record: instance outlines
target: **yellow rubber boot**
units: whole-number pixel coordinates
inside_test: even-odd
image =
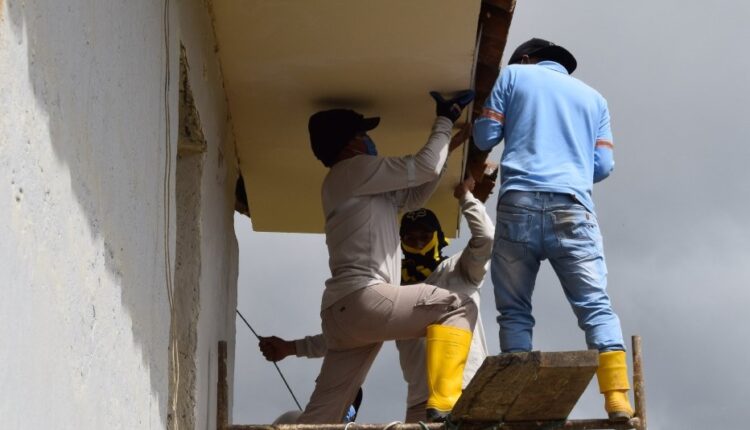
[[[472,334],[470,331],[454,327],[442,325],[429,325],[427,329],[426,344],[427,366],[427,378],[429,395],[426,407],[429,421],[442,421],[450,413],[461,394],[464,368],[471,343]]]
[[[600,389],[605,398],[605,409],[611,421],[626,421],[633,417],[633,411],[628,396],[629,384],[626,360],[626,356],[624,351],[612,351],[599,353],[599,364],[597,372],[597,377]]]

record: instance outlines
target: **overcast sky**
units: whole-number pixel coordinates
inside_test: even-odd
[[[750,180],[746,174],[750,156],[750,82],[749,29],[750,3],[739,1],[662,0],[657,2],[551,1],[518,1],[503,62],[518,44],[534,36],[549,39],[571,50],[580,63],[575,75],[596,88],[608,99],[615,139],[615,173],[595,188],[594,197],[604,238],[609,272],[609,291],[627,337],[639,333],[643,338],[650,429],[745,429],[750,387],[750,228],[747,224],[750,207]],[[319,305],[324,281],[329,275],[323,235],[253,233],[249,219],[237,216],[235,225],[240,245],[239,307],[259,333],[292,339],[320,331]],[[234,411],[234,423],[267,423],[295,406],[272,365],[264,361],[250,332],[239,321],[237,328]],[[547,262],[538,278],[534,300],[535,328],[534,348],[545,351],[585,349],[584,337]],[[365,384],[361,422],[387,422],[403,418],[405,390],[392,342],[381,351]],[[303,405],[309,398],[321,361],[290,357],[279,363]],[[499,351],[491,280],[488,276],[482,292],[482,312],[491,352]],[[593,382],[573,412],[573,418],[604,417],[602,398]],[[447,254],[463,248],[465,237],[453,242]],[[493,219],[495,199],[487,204]]]

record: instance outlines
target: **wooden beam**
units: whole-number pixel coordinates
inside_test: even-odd
[[[499,8],[511,13],[514,11],[516,0],[483,0],[483,3]]]
[[[507,39],[515,5],[515,0],[483,0],[478,21],[478,30],[479,46],[474,76],[474,89],[476,94],[472,114],[473,118],[478,118],[499,74],[501,59],[506,47]],[[479,172],[484,170],[484,163],[487,157],[487,153],[478,150],[473,143],[473,138],[468,145],[467,164],[466,168],[473,172]],[[476,178],[480,183],[484,178]]]
[[[647,425],[646,405],[645,384],[643,370],[641,343],[641,336],[632,336],[633,373],[634,405],[635,403],[635,416],[640,420],[638,430],[647,430]]]
[[[474,104],[475,115],[479,113],[485,100],[489,94],[499,73],[500,63],[505,47],[512,18],[512,11],[491,2],[484,1],[482,4],[478,21],[479,48],[474,80],[476,96]]]
[[[226,341],[219,341],[218,346],[218,369],[217,392],[217,422],[216,426],[217,430],[225,430],[229,428],[228,401],[227,364],[226,366],[227,356],[227,345]]]

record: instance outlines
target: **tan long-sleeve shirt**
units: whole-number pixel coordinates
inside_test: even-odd
[[[471,296],[479,308],[479,289],[487,271],[491,255],[494,235],[494,226],[486,211],[485,206],[469,192],[460,201],[461,210],[467,222],[471,235],[471,239],[462,251],[442,261],[424,282],[425,283]],[[464,386],[470,381],[488,354],[488,350],[481,317],[478,316],[464,373]],[[323,357],[327,350],[325,338],[322,334],[295,340],[296,355],[300,357]],[[420,359],[412,360],[407,357],[401,360],[401,366],[408,383],[424,377],[424,360],[420,355]],[[407,399],[409,405],[422,401],[422,398]],[[407,284],[401,288],[410,288]]]
[[[322,309],[329,307],[338,300],[362,288],[383,283],[399,285],[401,253],[397,222],[399,212],[413,210],[423,206],[437,186],[448,155],[448,146],[451,138],[452,122],[443,116],[435,120],[429,139],[417,154],[400,157],[382,157],[361,155],[340,161],[331,168],[322,185],[322,200],[325,219],[325,229],[331,275],[327,281],[322,300]]]

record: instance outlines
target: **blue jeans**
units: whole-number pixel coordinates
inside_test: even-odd
[[[588,347],[602,351],[625,350],[619,318],[613,311],[606,290],[606,278],[607,272],[603,250],[602,238],[595,215],[589,212],[570,195],[555,193],[508,191],[501,198],[498,204],[496,229],[492,259],[491,271],[500,328],[500,344],[502,352],[530,351],[532,347],[532,332],[534,324],[531,299],[541,260],[548,259],[559,279],[565,294],[578,320],[579,327],[584,330]]]

